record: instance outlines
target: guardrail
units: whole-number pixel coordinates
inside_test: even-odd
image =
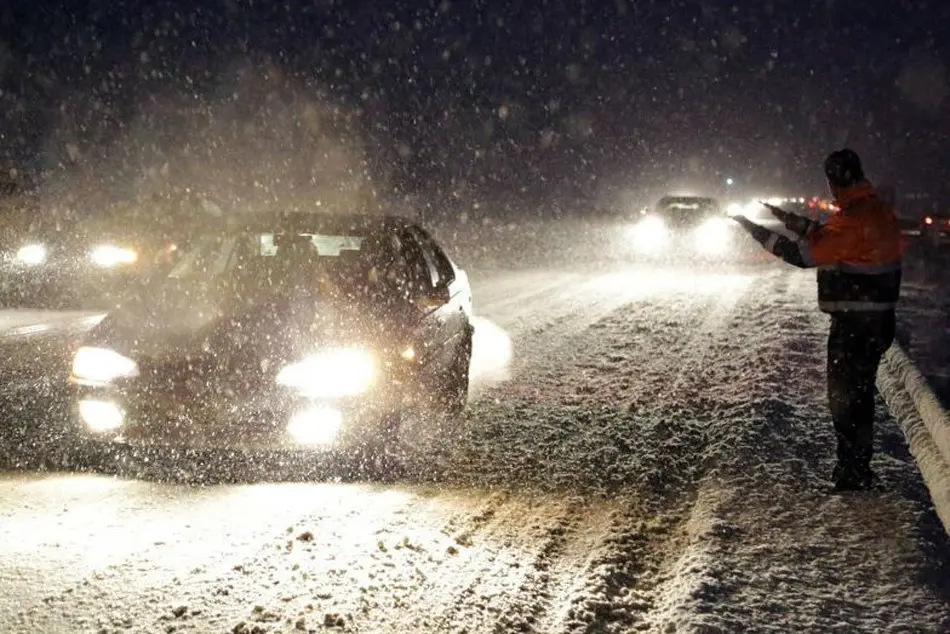
[[[885,355],[877,379],[877,385],[893,416],[901,427],[929,492],[937,513],[946,531],[950,535],[950,414],[945,410],[920,371],[899,344],[895,343]]]

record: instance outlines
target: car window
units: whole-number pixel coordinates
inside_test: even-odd
[[[228,268],[230,260],[238,241],[236,237],[224,238],[217,236],[200,242],[180,259],[168,274],[169,279],[209,278],[224,273]]]
[[[662,212],[679,213],[713,213],[719,211],[720,207],[716,199],[695,197],[668,197],[660,200],[657,206],[658,211]]]
[[[219,276],[231,276],[248,285],[263,288],[292,284],[308,278],[318,279],[349,280],[359,276],[365,271],[364,236],[308,233],[243,232],[224,236],[214,236],[202,240],[186,252],[168,274],[168,278],[177,280],[208,281]]]
[[[398,260],[409,283],[412,291],[418,291],[425,292],[431,288],[433,284],[430,270],[424,254],[412,236],[407,234],[392,235],[393,242],[398,245]]]
[[[454,273],[451,264],[446,256],[430,236],[418,228],[414,227],[410,229],[410,233],[425,261],[433,288],[451,283]]]
[[[363,239],[361,236],[330,235],[301,233],[299,238],[308,238],[317,255],[324,257],[338,257],[345,251],[360,251]],[[262,233],[260,237],[260,255],[266,257],[277,256],[280,248],[277,243],[277,237],[272,233]]]

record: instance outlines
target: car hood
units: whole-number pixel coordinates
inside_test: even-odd
[[[292,294],[271,292],[257,294],[250,300],[229,293],[163,283],[151,296],[139,298],[111,313],[90,333],[89,344],[108,347],[139,361],[156,362],[186,358],[214,358],[223,363],[239,358],[283,362],[296,359],[321,348],[343,345],[367,346],[377,349],[398,345],[412,317],[411,306],[360,298],[357,294],[306,292]]]
[[[664,221],[669,228],[676,229],[691,229],[699,226],[714,218],[721,217],[723,215],[712,212],[689,210],[662,209],[655,214]]]

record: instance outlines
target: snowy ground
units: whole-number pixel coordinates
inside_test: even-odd
[[[815,308],[814,274],[761,264],[693,269],[635,265],[622,258],[622,231],[588,234],[567,230],[572,239],[554,239],[544,231],[509,233],[535,246],[536,257],[504,272],[508,253],[495,235],[459,244],[475,281],[479,323],[471,410],[461,421],[422,422],[408,430],[407,474],[399,483],[255,482],[201,486],[90,474],[11,472],[0,478],[0,632],[278,632],[335,630],[361,632],[936,632],[950,629],[950,547],[895,423],[881,410],[876,465],[886,488],[883,492],[835,497],[823,491],[832,464],[833,440],[823,397],[825,319]],[[17,354],[21,370],[42,350],[51,355],[55,339],[27,334],[0,344]],[[16,428],[26,420],[9,410],[4,424]],[[8,446],[8,463],[25,453]],[[58,360],[46,375],[64,370]]]

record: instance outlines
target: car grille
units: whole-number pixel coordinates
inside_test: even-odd
[[[194,424],[213,423],[245,424],[251,427],[269,427],[273,425],[271,411],[273,403],[260,373],[223,364],[213,356],[204,356],[158,362],[154,361],[140,361],[140,373],[128,395],[129,405],[141,418],[177,420]]]

